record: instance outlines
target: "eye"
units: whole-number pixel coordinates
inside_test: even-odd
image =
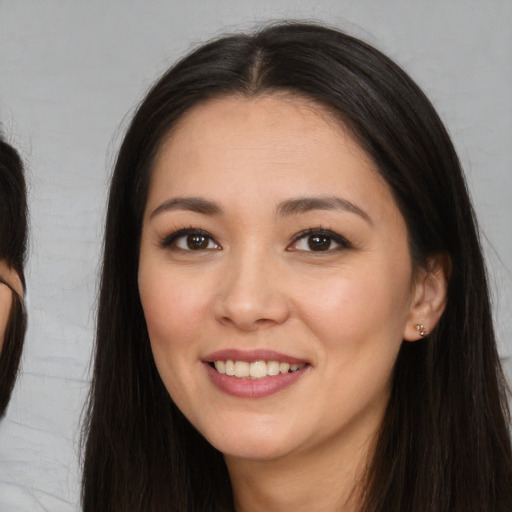
[[[287,250],[292,251],[325,252],[329,252],[346,248],[350,248],[351,244],[342,236],[329,230],[319,229],[308,229],[298,234]]]
[[[188,228],[190,229],[185,229],[179,230],[165,237],[161,244],[162,247],[167,248],[176,249],[184,251],[193,251],[216,250],[221,248],[219,245],[208,232],[198,229]]]

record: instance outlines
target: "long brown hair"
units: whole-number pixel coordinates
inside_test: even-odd
[[[20,157],[13,147],[6,143],[0,136],[0,260],[4,260],[8,267],[16,271],[24,289],[24,266],[27,244],[27,210],[26,189],[22,163]],[[18,290],[13,287],[6,277],[0,275],[0,282],[12,289],[13,299],[0,354],[0,417],[4,414],[11,395],[18,372],[26,328],[26,316],[23,299]]]
[[[368,466],[362,510],[366,512],[509,512],[512,507],[512,461],[504,381],[495,344],[486,275],[474,214],[458,159],[445,128],[428,99],[404,71],[377,50],[359,40],[338,31],[314,24],[280,23],[251,34],[224,37],[203,45],[175,65],[155,84],[137,110],[120,149],[112,178],[108,208],[96,340],[95,365],[85,432],[86,437],[82,496],[84,512],[173,511],[233,511],[229,478],[221,454],[211,447],[193,428],[174,405],[160,379],[153,360],[137,287],[138,255],[142,220],[153,161],[162,141],[179,118],[197,104],[222,95],[254,95],[285,91],[316,101],[337,116],[373,160],[390,187],[407,224],[413,260],[420,266],[434,252],[445,252],[452,262],[446,309],[437,327],[426,339],[414,344],[403,344],[396,363],[391,397],[374,455]]]

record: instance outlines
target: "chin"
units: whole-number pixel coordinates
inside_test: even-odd
[[[207,441],[227,457],[251,460],[256,460],[267,461],[283,457],[292,452],[299,447],[299,436],[297,430],[293,433],[289,432],[284,428],[280,428],[277,432],[275,428],[259,428],[257,429],[239,425],[234,428],[227,428],[217,432],[210,432],[205,436]],[[293,445],[289,442],[293,440]]]
[[[286,448],[279,444],[274,440],[266,442],[260,442],[253,440],[253,441],[237,443],[224,443],[218,446],[218,448],[225,457],[235,459],[241,459],[255,461],[269,461],[279,459],[287,455],[289,452]]]

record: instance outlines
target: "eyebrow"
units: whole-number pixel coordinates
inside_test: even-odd
[[[286,200],[279,204],[277,210],[278,215],[287,216],[303,213],[314,210],[340,210],[356,214],[373,226],[373,222],[368,213],[358,206],[346,199],[335,196],[328,196],[326,197],[308,197]]]
[[[356,214],[373,226],[373,222],[371,218],[363,209],[346,199],[335,196],[329,196],[325,197],[306,197],[286,200],[280,203],[276,209],[278,216],[290,216],[317,210],[340,210]],[[164,212],[180,210],[190,211],[206,215],[218,215],[223,212],[222,207],[217,202],[198,197],[179,197],[166,200],[161,204],[150,214],[150,218]]]
[[[179,197],[171,199],[165,201],[161,204],[151,213],[150,218],[151,218],[163,212],[179,210],[185,210],[207,215],[214,215],[222,213],[222,207],[216,202],[197,197],[191,197],[183,198]]]

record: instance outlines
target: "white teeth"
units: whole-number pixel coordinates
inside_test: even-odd
[[[234,376],[235,374],[235,369],[234,362],[230,360],[227,360],[225,364],[225,371],[226,375],[230,376]]]
[[[214,362],[215,368],[219,373],[240,378],[260,379],[265,377],[294,372],[304,367],[306,364],[292,364],[284,362],[279,362],[274,360],[268,361],[261,360],[252,362],[227,360],[228,361],[219,361]]]
[[[264,377],[268,375],[267,367],[267,363],[264,361],[257,361],[250,363],[249,373],[251,378],[258,379]]]
[[[271,361],[267,362],[267,374],[270,376],[274,376],[279,374],[280,372],[280,366],[279,362],[275,361]]]
[[[245,378],[249,377],[249,363],[245,361],[237,361],[234,363],[235,377],[241,378]]]
[[[284,374],[288,372],[290,368],[290,364],[288,363],[281,363],[280,366],[280,373]]]

